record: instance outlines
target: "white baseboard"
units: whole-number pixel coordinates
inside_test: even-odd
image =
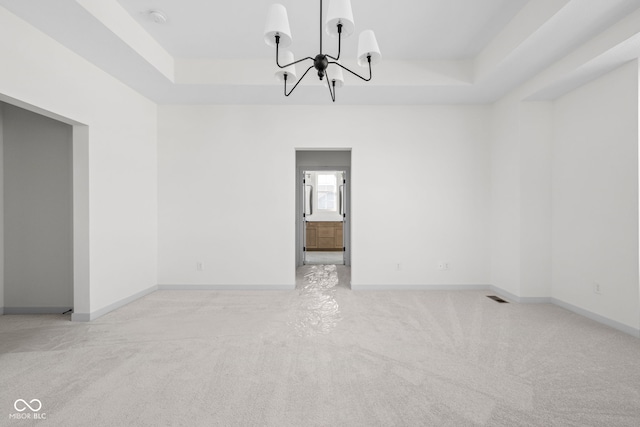
[[[501,296],[507,300],[511,300],[518,303],[546,303],[553,304],[605,325],[636,337],[640,338],[640,330],[605,317],[563,301],[552,297],[520,297],[492,285],[491,287],[492,291]]]
[[[605,317],[557,299],[549,297],[521,297],[492,285],[352,285],[351,289],[355,291],[408,291],[415,290],[448,291],[483,290],[492,292],[509,301],[524,304],[533,304],[546,303],[553,304],[595,321],[636,337],[640,338],[640,330]],[[110,312],[126,305],[157,290],[284,290],[288,291],[296,289],[294,285],[168,285],[153,286],[91,313],[73,313],[71,321],[85,322],[94,320]],[[0,307],[0,314],[39,314],[62,313],[69,308],[33,307]]]
[[[79,322],[86,322],[94,320],[112,311],[122,307],[157,290],[159,286],[155,285],[149,288],[132,295],[93,312],[89,313],[73,313],[71,320]]]
[[[511,293],[493,285],[351,285],[352,290],[364,291],[368,290],[379,291],[418,290],[449,290],[453,291],[466,290],[486,290],[496,294],[506,300],[509,301],[522,304],[553,304],[595,321],[631,335],[640,338],[640,330],[602,316],[557,299],[549,297],[521,297]]]
[[[610,319],[560,300],[551,297],[551,302],[556,305],[597,322],[631,335],[640,338],[640,330]]]
[[[71,321],[76,322],[87,322],[91,320],[91,316],[90,313],[72,313],[71,320]]]
[[[0,314],[12,315],[15,314],[61,314],[70,310],[72,307],[4,307],[0,310]]]
[[[495,293],[502,297],[503,299],[512,301],[518,303],[529,304],[552,303],[552,299],[548,297],[521,297],[504,290],[495,286],[491,285],[490,290]]]
[[[157,290],[294,290],[296,285],[268,285],[264,286],[258,285],[156,285],[100,309],[90,313],[73,313],[71,321],[80,322],[88,322],[96,319],[112,311],[122,307]]]
[[[295,289],[295,284],[291,285],[169,285],[166,284],[162,285],[158,285],[158,290],[259,290],[285,290],[289,291]]]
[[[404,290],[415,291],[426,290],[435,291],[433,290],[442,291],[440,290],[449,291],[472,290],[486,290],[490,289],[490,285],[364,285],[352,284],[351,289],[355,291],[394,291]]]

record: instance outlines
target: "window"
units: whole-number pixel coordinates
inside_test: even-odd
[[[337,209],[337,178],[335,173],[326,174],[320,173],[317,176],[318,211],[331,211],[335,212]]]

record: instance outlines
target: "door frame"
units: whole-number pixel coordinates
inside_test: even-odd
[[[346,215],[343,221],[343,235],[345,251],[344,256],[345,266],[351,266],[351,170],[351,166],[301,166],[296,163],[295,198],[295,225],[296,251],[295,264],[297,268],[303,265],[304,228],[303,213],[303,173],[306,171],[341,171],[345,173],[345,196],[344,207]]]

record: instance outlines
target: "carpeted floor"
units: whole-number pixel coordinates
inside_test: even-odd
[[[68,316],[0,315],[0,425],[105,426],[584,426],[640,426],[640,340],[551,305],[499,304],[477,291],[351,291],[344,285],[346,268],[338,265],[339,285],[311,290],[308,265],[298,274],[304,281],[296,291],[158,291],[90,323],[71,323]],[[40,400],[46,420],[18,420],[9,418],[17,413],[14,402]]]

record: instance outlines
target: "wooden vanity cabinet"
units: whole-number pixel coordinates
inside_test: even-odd
[[[306,249],[309,251],[341,251],[343,248],[343,222],[321,222],[311,221],[306,223]]]

